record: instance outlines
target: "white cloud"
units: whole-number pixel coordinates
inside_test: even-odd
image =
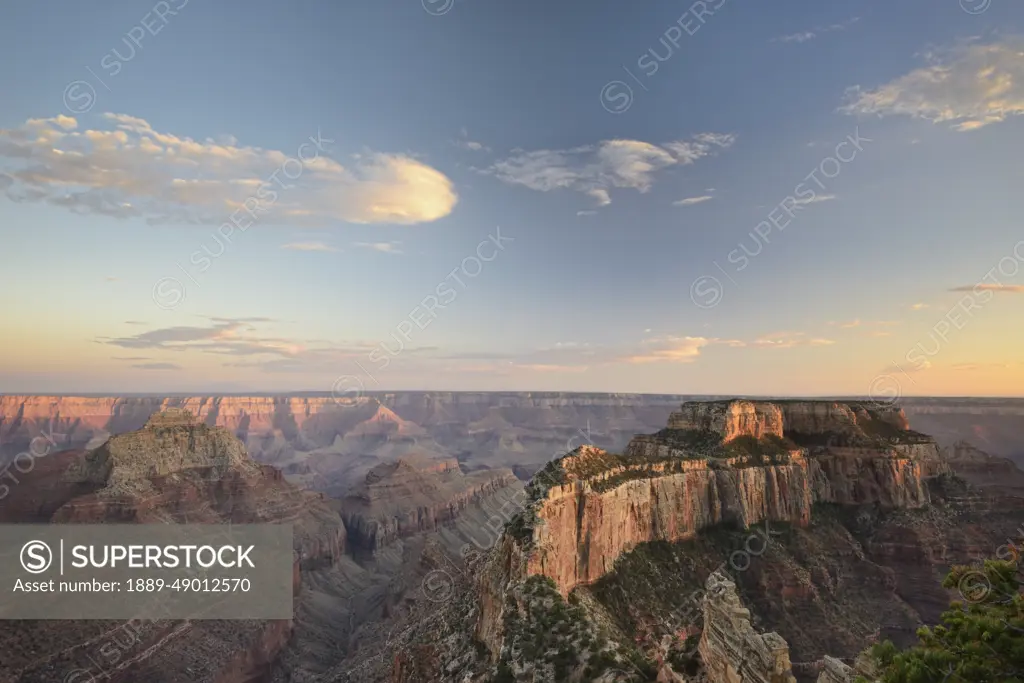
[[[581,210],[576,212],[577,217],[595,215],[599,212],[592,210]]]
[[[340,250],[329,246],[321,242],[297,242],[281,245],[282,249],[298,251],[323,252],[336,252]]]
[[[780,42],[787,43],[792,42],[801,43],[809,41],[817,37],[816,33],[810,31],[806,31],[782,36],[772,40],[775,42]]]
[[[825,26],[818,26],[809,31],[804,31],[786,35],[772,39],[772,42],[793,43],[802,43],[807,42],[827,33],[838,31],[842,31],[857,23],[860,19],[858,16],[842,22]]]
[[[398,254],[403,253],[398,247],[401,243],[397,241],[390,241],[386,242],[356,242],[353,246],[364,248],[384,253]]]
[[[963,132],[977,129],[990,124],[1004,121],[1008,117],[1024,114],[1024,40],[1014,39],[990,44],[964,44],[955,48],[924,55],[928,65],[914,70],[878,88],[866,90],[859,86],[847,89],[847,101],[840,111],[851,114],[906,115],[927,120],[933,123],[951,123],[954,130]]]
[[[483,171],[509,184],[521,185],[537,191],[570,190],[585,194],[595,199],[599,207],[611,203],[610,190],[615,189],[633,189],[642,193],[649,191],[657,173],[672,166],[693,164],[698,160],[730,146],[735,142],[735,135],[715,133],[702,133],[688,140],[679,140],[658,145],[636,140],[609,140],[594,144],[563,150],[516,151],[512,156],[497,162]]]
[[[805,205],[830,201],[837,199],[837,196],[832,194],[816,194],[808,199],[795,199],[794,204],[799,205]]]
[[[122,114],[104,114],[105,129],[78,130],[77,121],[64,115],[49,119],[31,119],[18,128],[0,130],[0,161],[10,167],[0,188],[13,201],[44,202],[76,212],[148,219],[152,223],[165,222],[221,224],[247,201],[262,224],[320,225],[331,222],[416,224],[448,216],[459,199],[445,174],[409,156],[371,152],[358,155],[351,167],[344,167],[328,156],[330,139],[321,138],[322,150],[307,139],[301,153],[305,161],[299,163],[300,145],[287,152],[239,146],[231,135],[199,142],[154,130],[146,120]],[[310,137],[317,142],[319,131]]]
[[[673,206],[690,206],[711,200],[714,197],[710,195],[704,195],[702,196],[698,196],[686,198],[672,202]]]
[[[460,131],[460,138],[453,143],[461,148],[472,151],[490,151],[490,148],[480,142],[469,139],[469,135],[467,130],[464,126]]]

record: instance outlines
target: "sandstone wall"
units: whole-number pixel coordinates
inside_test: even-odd
[[[723,470],[713,470],[703,461],[689,462],[687,472],[627,481],[602,493],[593,489],[594,481],[575,481],[551,488],[539,509],[526,573],[550,576],[565,595],[577,585],[593,582],[612,569],[615,559],[641,543],[658,540],[675,541],[691,538],[700,529],[728,521],[747,526],[766,519],[804,524],[809,522],[814,495],[814,464],[801,459],[789,465]]]
[[[737,400],[726,403],[714,402],[696,402],[684,403],[681,408],[670,416],[667,428],[678,429],[712,431],[722,435],[723,439],[727,441],[737,437],[746,435],[758,438],[771,434],[783,437],[783,414],[778,405],[772,403]]]

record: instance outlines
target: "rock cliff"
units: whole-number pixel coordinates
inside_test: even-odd
[[[364,483],[342,500],[341,507],[351,546],[375,552],[401,538],[435,529],[455,519],[464,510],[507,486],[521,489],[522,485],[510,470],[490,470],[463,474],[456,459],[436,460],[412,456],[405,456],[393,462],[378,465],[369,472]]]
[[[717,572],[708,577],[703,603],[704,624],[699,649],[709,683],[797,683],[792,671],[788,644],[782,637],[775,633],[758,634],[750,624],[750,611],[742,605],[734,583],[723,574]]]
[[[612,570],[619,557],[642,544],[657,541],[673,542],[695,537],[702,530],[723,524],[744,528],[767,519],[801,527],[809,525],[815,503],[849,505],[876,504],[884,508],[918,508],[929,503],[929,491],[925,482],[938,450],[926,436],[910,431],[900,409],[875,410],[864,406],[813,402],[769,403],[747,401],[688,403],[670,417],[668,427],[657,434],[636,437],[623,456],[584,446],[541,471],[528,486],[529,505],[512,523],[479,577],[480,608],[476,635],[495,655],[503,648],[502,615],[506,588],[533,576],[549,577],[563,597],[582,585],[590,585]]]

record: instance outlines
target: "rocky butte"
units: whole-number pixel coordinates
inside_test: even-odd
[[[531,483],[532,503],[512,530],[513,547],[526,575],[550,576],[565,596],[577,585],[591,583],[610,571],[618,557],[643,542],[691,539],[700,529],[728,522],[744,527],[766,520],[808,524],[814,502],[849,504],[877,503],[883,506],[920,507],[930,501],[923,478],[944,468],[937,446],[929,437],[909,430],[903,411],[885,406],[813,402],[770,403],[738,400],[686,404],[670,416],[667,428],[655,434],[635,437],[621,456],[585,446],[543,470]]]
[[[341,519],[320,494],[305,492],[284,481],[277,469],[250,461],[242,444],[228,431],[198,422],[188,410],[170,410],[152,415],[142,429],[114,436],[102,446],[89,452],[68,451],[41,458],[38,467],[12,490],[0,510],[0,522],[93,523],[290,524],[294,530],[294,589],[301,597],[306,570],[335,564],[345,551],[346,533]],[[102,621],[0,622],[0,660],[13,681],[32,683],[60,680],[69,673],[120,683],[146,680],[152,683],[191,681],[234,683],[262,679],[289,641],[295,624],[292,620],[271,621],[133,620],[132,624]],[[110,651],[117,655],[115,661],[104,661],[101,672],[95,658]]]
[[[521,642],[522,626],[509,630],[525,609],[518,586],[533,585],[535,578],[550,582],[557,595],[585,599],[575,588],[590,586],[615,569],[617,560],[640,546],[654,542],[676,542],[697,538],[703,530],[719,527],[746,528],[766,520],[800,528],[809,527],[817,504],[910,511],[930,504],[928,478],[950,471],[934,440],[910,429],[904,411],[894,406],[852,402],[727,400],[685,403],[669,417],[667,427],[654,434],[636,436],[621,455],[585,445],[541,470],[527,488],[529,502],[476,573],[475,640],[484,645],[492,658],[515,673],[522,662],[509,662],[510,632]],[[792,681],[787,643],[774,634],[741,639],[750,651],[738,660],[716,624],[731,623],[738,605],[720,580],[708,592],[719,597],[704,611],[710,621],[700,645],[709,682],[762,681],[780,683]],[[664,680],[675,680],[661,669]],[[542,676],[522,680],[550,680]]]

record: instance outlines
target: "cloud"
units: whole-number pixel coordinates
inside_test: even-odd
[[[930,305],[923,303],[916,303],[909,307],[913,310],[922,310],[930,307],[928,306]]]
[[[951,369],[957,371],[973,371],[993,369],[1011,369],[1019,366],[1019,363],[963,363],[951,365]]]
[[[854,320],[845,322],[838,322],[832,321],[828,322],[828,326],[837,326],[843,329],[851,329],[861,327],[876,326],[891,326],[900,325],[899,321],[880,320],[868,321],[861,321],[859,318]]]
[[[226,367],[258,368],[268,372],[336,372],[339,364],[350,363],[354,359],[364,358],[380,344],[375,342],[357,341],[342,343],[296,340],[260,334],[259,326],[277,321],[263,317],[243,318],[225,318],[211,317],[207,325],[165,327],[151,330],[132,336],[98,339],[100,343],[130,349],[153,349],[171,352],[193,352],[222,357],[234,357],[238,360],[222,363]],[[405,348],[402,354],[415,354],[429,349],[425,348]],[[120,357],[121,360],[148,360],[147,356]],[[152,367],[140,369],[165,369]]]
[[[833,194],[816,194],[808,199],[795,199],[794,204],[799,205],[805,205],[830,201],[837,199],[837,196]]]
[[[159,371],[182,370],[182,367],[174,363],[158,362],[152,363],[144,363],[132,365],[131,367],[139,369]]]
[[[595,215],[599,212],[592,210],[581,210],[576,212],[577,217]]]
[[[838,31],[842,31],[859,22],[860,18],[856,17],[843,22],[829,25],[816,27],[809,31],[798,32],[772,39],[771,42],[792,43],[802,43],[807,42],[827,33]]]
[[[989,44],[963,44],[957,47],[924,55],[927,64],[877,88],[865,90],[858,86],[848,89],[845,105],[839,110],[849,114],[905,115],[937,123],[951,123],[953,129],[961,132],[973,130],[1004,120],[1008,117],[1024,114],[1024,40],[1015,39]]]
[[[289,340],[253,335],[256,330],[255,324],[274,322],[266,318],[209,318],[211,324],[206,326],[178,326],[154,329],[127,337],[100,338],[101,343],[131,349],[158,349],[173,350],[196,349],[207,352],[237,355],[255,355],[262,354],[293,355],[303,349],[301,345]]]
[[[700,355],[701,349],[713,341],[703,337],[663,337],[644,341],[645,348],[638,353],[623,358],[626,362],[639,364],[657,362],[688,363],[695,361]]]
[[[792,42],[801,43],[809,41],[818,36],[815,32],[807,31],[783,36],[773,39],[773,42],[780,42],[787,43]]]
[[[610,190],[615,189],[632,189],[642,193],[649,191],[658,172],[673,166],[689,165],[722,149],[730,147],[736,140],[733,134],[703,133],[686,140],[680,140],[656,145],[642,141],[620,139],[603,141],[597,144],[561,150],[516,151],[512,156],[497,162],[482,172],[509,184],[520,185],[536,191],[570,190],[585,194],[596,200],[598,207],[611,203]]]
[[[284,244],[280,248],[282,249],[298,251],[323,252],[338,252],[339,250],[333,247],[331,247],[321,242],[299,242],[295,243]]]
[[[357,242],[352,245],[356,247],[368,249],[384,253],[397,254],[404,253],[398,248],[401,243],[397,241],[389,241],[387,242]]]
[[[712,200],[714,196],[708,195],[704,195],[700,196],[690,197],[672,202],[673,206],[689,206]]]
[[[983,283],[980,283],[972,286],[962,286],[950,289],[949,291],[958,292],[970,292],[978,290],[1001,292],[1019,293],[1024,292],[1024,285],[1010,285]]]
[[[105,283],[106,282],[114,282],[119,281],[119,278],[114,276],[108,276],[104,278]]]
[[[460,131],[460,138],[453,143],[463,149],[474,151],[490,151],[490,148],[480,142],[469,139],[469,135],[467,130],[464,126]]]
[[[129,321],[124,321],[124,324],[135,325],[147,325],[148,323],[143,321],[139,321],[127,320]]]
[[[122,361],[132,361],[134,362],[150,360],[150,357],[140,356],[133,356],[121,357],[115,356],[110,358],[113,360]]]
[[[321,137],[319,131],[288,152],[239,145],[231,136],[200,141],[154,130],[146,120],[122,114],[104,114],[102,128],[81,131],[73,118],[30,119],[20,127],[0,130],[0,163],[9,167],[0,188],[11,201],[46,203],[78,213],[145,219],[151,223],[190,223],[221,224],[247,203],[261,224],[296,225],[321,225],[333,222],[414,224],[433,221],[450,214],[459,199],[451,182],[442,172],[406,155],[369,152],[353,156],[353,165],[345,167],[327,156],[332,141]]]
[[[751,346],[767,348],[790,348],[804,346],[823,346],[832,345],[837,343],[833,340],[822,338],[807,338],[805,332],[777,332],[760,337],[753,342]]]

